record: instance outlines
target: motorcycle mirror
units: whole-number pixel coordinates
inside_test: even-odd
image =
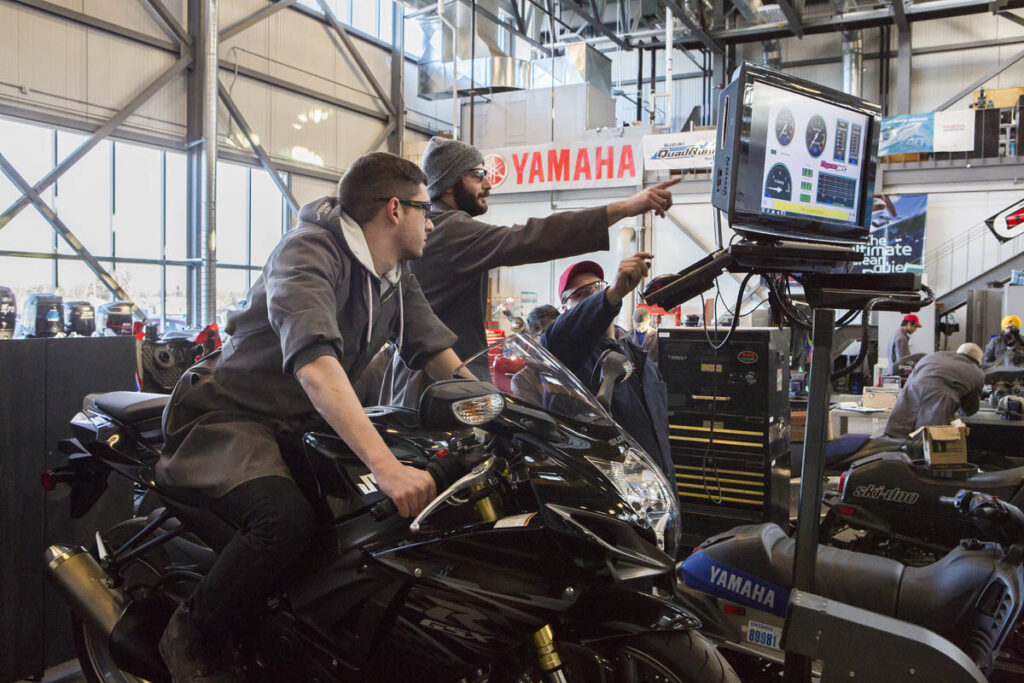
[[[623,354],[608,348],[600,356],[594,370],[598,373],[597,382],[592,381],[592,386],[599,381],[599,387],[596,396],[601,405],[610,411],[613,390],[616,384],[627,379],[633,372],[633,364]]]

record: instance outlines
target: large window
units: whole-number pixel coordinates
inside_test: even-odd
[[[106,139],[94,147],[42,194],[44,201],[150,318],[160,319],[173,327],[185,324],[188,298],[186,169],[184,153]],[[237,307],[260,272],[264,263],[292,219],[276,185],[263,169],[219,161],[217,189],[217,315],[222,320],[226,311]],[[54,292],[70,300],[87,300],[98,306],[113,297],[84,261],[54,230],[31,203],[0,231],[0,285],[14,289],[20,311],[28,294]],[[0,118],[0,151],[31,185],[40,180],[87,139],[86,135]],[[0,212],[13,204],[22,195],[18,187],[0,174]]]

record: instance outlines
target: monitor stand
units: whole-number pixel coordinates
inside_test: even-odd
[[[863,253],[846,246],[827,245],[784,241],[753,241],[745,239],[727,248],[733,262],[729,269],[734,272],[767,272],[828,273],[845,270],[848,266],[863,260]]]

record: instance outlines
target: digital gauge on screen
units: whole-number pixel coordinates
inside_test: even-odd
[[[808,122],[805,137],[807,150],[813,158],[821,155],[825,148],[827,136],[827,129],[825,121],[821,115],[815,114]]]
[[[769,171],[766,178],[764,190],[765,197],[789,201],[792,196],[792,180],[791,175],[787,167],[781,163],[776,163]]]
[[[783,108],[779,113],[776,119],[775,126],[775,134],[779,143],[785,147],[793,140],[795,129],[795,121],[792,112],[788,109]]]

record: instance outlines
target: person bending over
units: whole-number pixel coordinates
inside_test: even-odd
[[[900,393],[891,412],[885,428],[885,434],[891,437],[905,439],[919,427],[950,424],[959,409],[964,415],[972,415],[978,411],[980,404],[980,394],[985,382],[984,374],[980,368],[983,352],[977,344],[964,343],[954,352],[940,351],[929,354],[918,362]]]
[[[177,491],[234,523],[238,529],[192,595],[174,613],[160,641],[160,652],[175,681],[235,681],[219,648],[232,628],[250,613],[280,573],[308,548],[314,529],[314,511],[293,478],[288,462],[302,451],[301,440],[306,427],[324,419],[373,473],[381,491],[394,500],[402,517],[413,517],[436,495],[430,474],[402,464],[390,451],[365,414],[352,387],[375,352],[387,341],[393,339],[406,363],[437,378],[450,377],[460,362],[451,347],[457,338],[433,314],[405,260],[419,258],[432,228],[424,175],[416,165],[391,154],[373,153],[356,160],[341,179],[337,197],[323,197],[301,208],[298,225],[283,236],[247,297],[248,304],[228,320],[226,345],[186,372],[177,384],[164,415],[166,446],[157,466],[157,482],[171,492]]]

